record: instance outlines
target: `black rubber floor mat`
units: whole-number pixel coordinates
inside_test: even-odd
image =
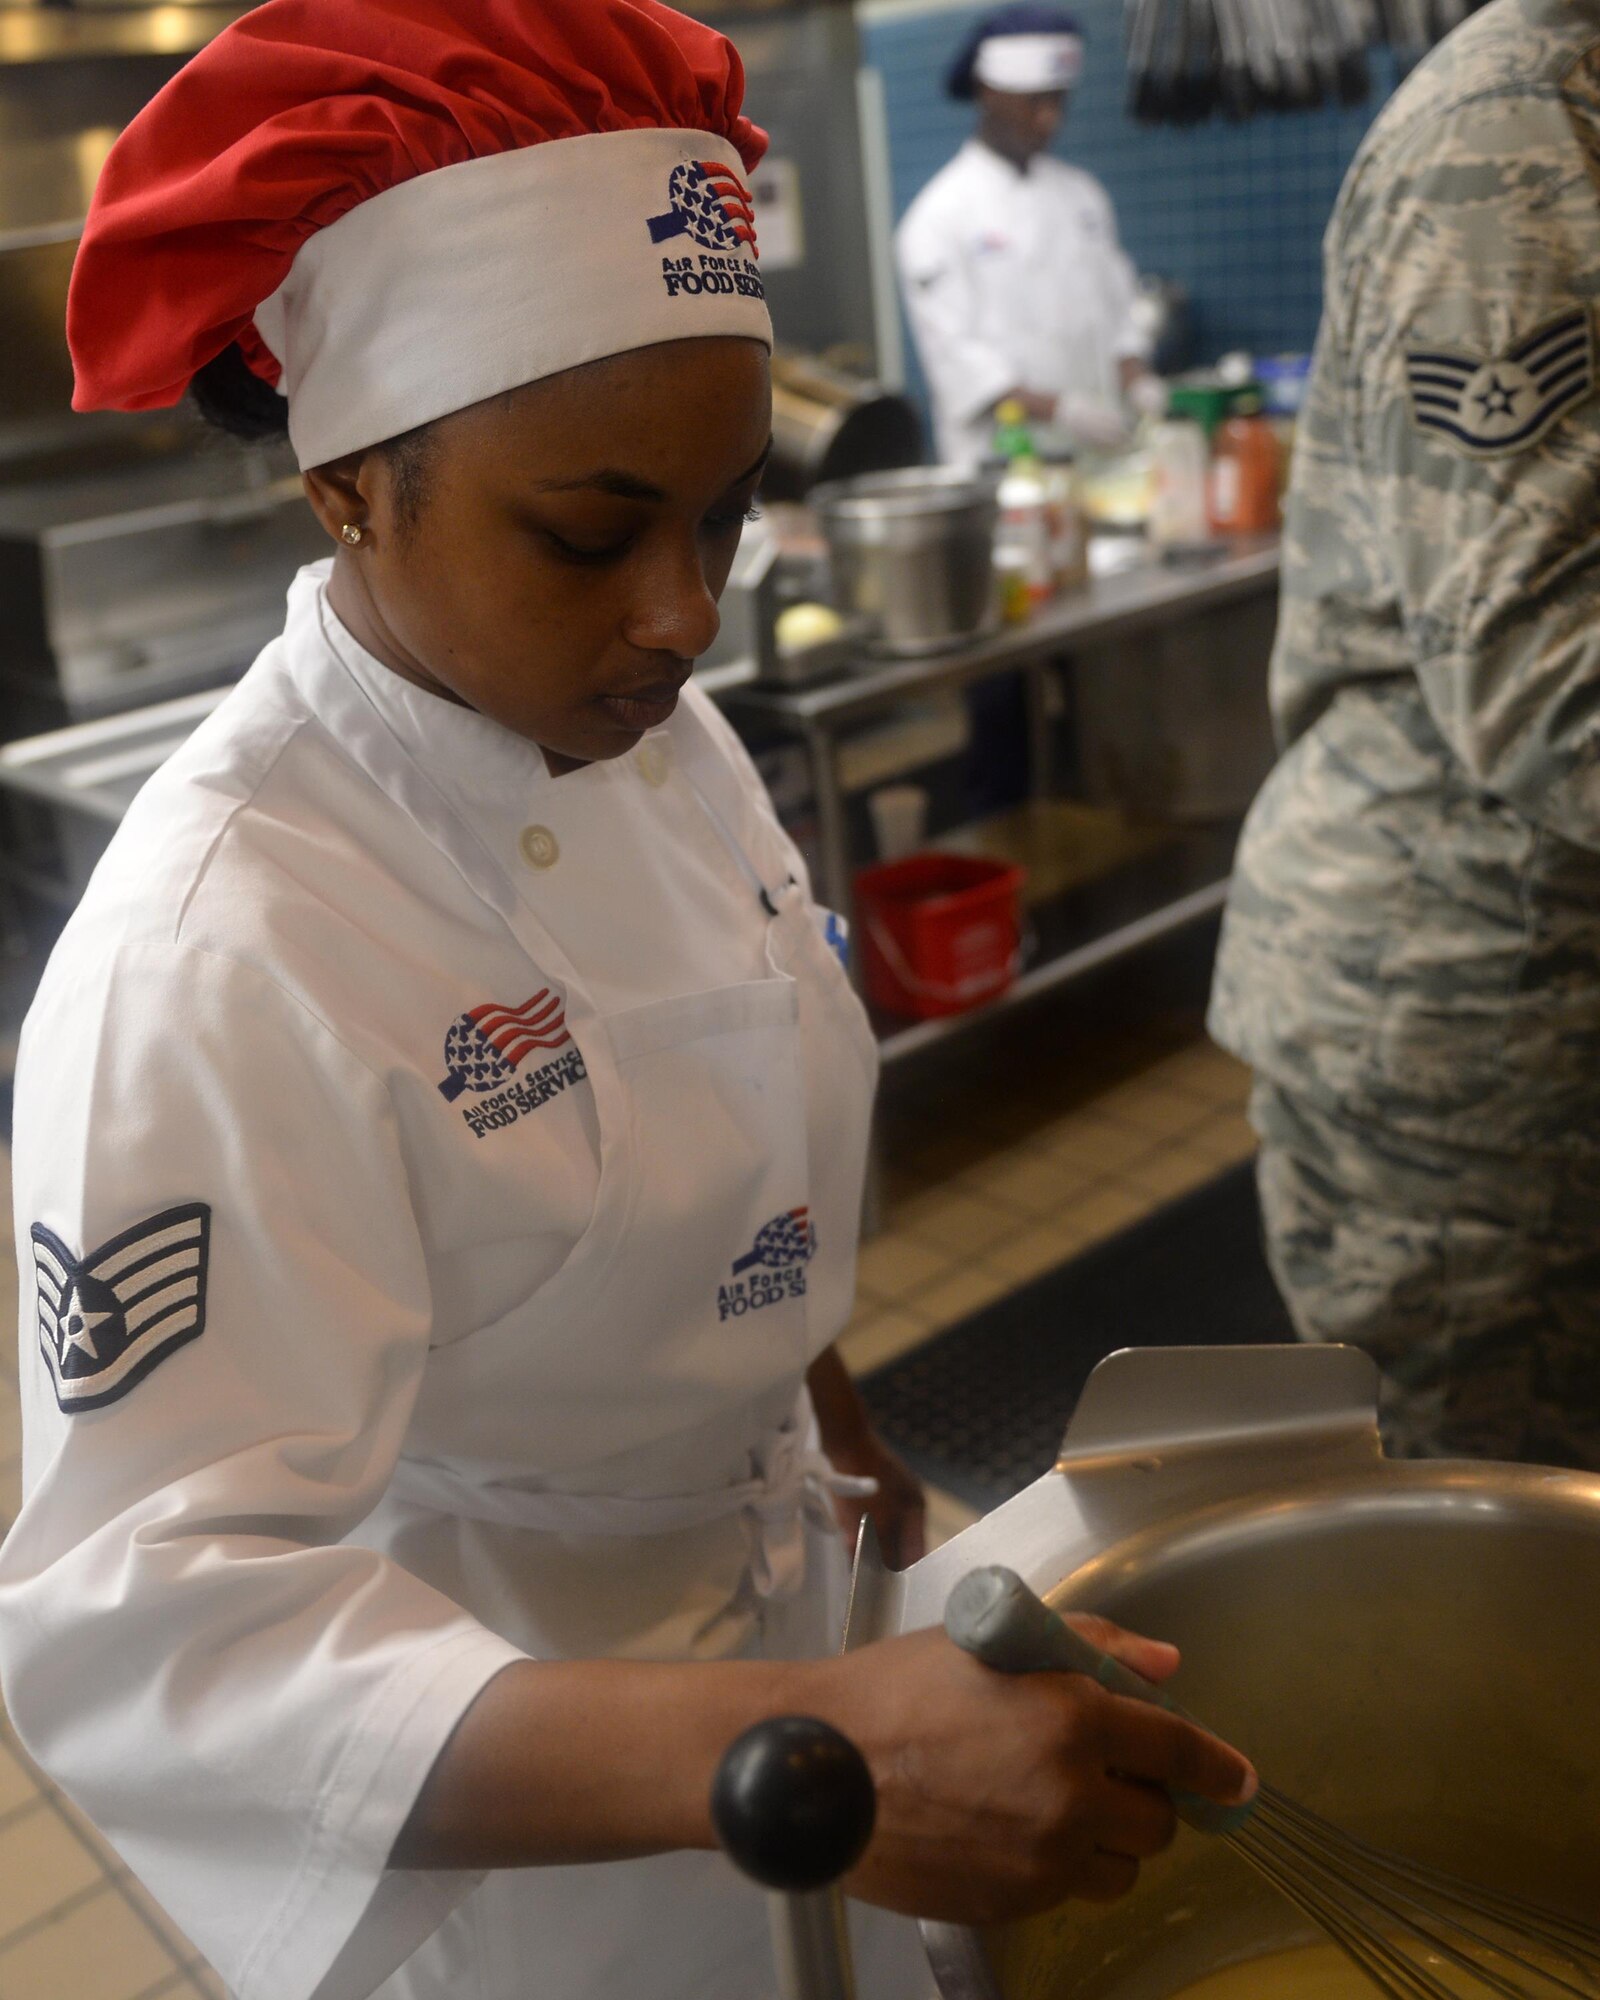
[[[1019,1492],[1052,1465],[1071,1412],[1092,1368],[1111,1351],[1130,1346],[1267,1343],[1295,1338],[1262,1252],[1252,1164],[1245,1162],[863,1378],[862,1392],[879,1430],[923,1477],[984,1511]]]

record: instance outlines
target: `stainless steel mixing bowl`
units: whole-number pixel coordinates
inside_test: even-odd
[[[848,1644],[937,1622],[953,1581],[979,1563],[1007,1561],[1058,1608],[1091,1608],[1183,1648],[1177,1699],[1248,1752],[1275,1784],[1356,1834],[1592,1921],[1600,1903],[1600,1478],[1524,1467],[1456,1461],[1401,1463],[1383,1459],[1375,1425],[1376,1375],[1365,1355],[1341,1348],[1145,1350],[1112,1356],[1089,1382],[1055,1471],[903,1576],[890,1576],[863,1547]],[[1182,1829],[1176,1847],[1144,1870],[1135,1893],[1109,1909],[1074,1902],[1040,1919],[987,1932],[924,1927],[943,2000],[1162,2000],[1218,1966],[1316,1936],[1224,1843]]]

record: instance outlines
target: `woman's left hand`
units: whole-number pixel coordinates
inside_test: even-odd
[[[899,1570],[921,1559],[926,1552],[926,1499],[920,1480],[874,1431],[868,1429],[845,1444],[829,1444],[828,1455],[838,1472],[877,1481],[878,1492],[867,1499],[836,1495],[835,1507],[843,1532],[853,1549],[863,1515],[871,1516],[886,1563]]]
[[[836,1496],[835,1504],[840,1524],[853,1550],[863,1514],[872,1517],[885,1560],[893,1568],[905,1568],[926,1553],[926,1504],[921,1482],[876,1433],[854,1383],[835,1346],[827,1348],[812,1365],[806,1376],[824,1451],[838,1472],[877,1481],[879,1491],[867,1500]]]

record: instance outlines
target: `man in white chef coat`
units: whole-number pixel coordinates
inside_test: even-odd
[[[1075,18],[1055,6],[1010,4],[976,26],[946,79],[950,96],[979,106],[978,131],[915,199],[897,231],[897,254],[907,310],[932,398],[939,457],[947,463],[976,463],[990,454],[998,405],[1015,398],[1034,423],[1055,428],[1081,449],[1113,449],[1129,435],[1129,411],[1160,392],[1148,366],[1149,342],[1136,325],[1137,275],[1119,243],[1111,200],[1095,177],[1049,152],[1082,67],[1083,40]]]

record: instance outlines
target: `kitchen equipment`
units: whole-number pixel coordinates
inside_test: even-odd
[[[1366,1354],[1336,1346],[1137,1350],[1111,1356],[1092,1375],[1069,1425],[1056,1469],[908,1571],[888,1572],[868,1529],[858,1559],[847,1641],[852,1646],[940,1622],[952,1586],[973,1567],[1004,1561],[1056,1609],[1090,1608],[1184,1649],[1175,1696],[1270,1772],[1279,1786],[1358,1837],[1495,1891],[1536,1901],[1576,1923],[1593,1922],[1600,1879],[1593,1834],[1600,1765],[1592,1702],[1594,1605],[1600,1601],[1600,1478],[1530,1466],[1384,1459],[1376,1426],[1377,1372]],[[1075,1903],[1026,1922],[988,1928],[924,1927],[943,2000],[1166,2000],[1219,1968],[1315,1941],[1314,1928],[1223,1843],[1183,1829],[1170,1852],[1145,1865],[1135,1892],[1113,1907]]]
[[[1129,640],[1090,644],[1074,649],[1069,667],[1081,792],[1091,804],[1117,807],[1145,819],[1178,824],[1211,824],[1243,814],[1273,764],[1275,754],[1268,698],[1268,669],[1277,619],[1276,597],[1267,594],[1196,609],[1191,617]]]
[[[284,594],[296,568],[324,551],[325,541],[305,504],[289,450],[251,455],[205,436],[190,411],[73,414],[71,365],[63,333],[70,270],[100,170],[115,139],[196,48],[246,9],[241,0],[218,4],[126,7],[80,1],[74,6],[0,8],[0,428],[0,585],[7,611],[0,634],[0,740],[179,693],[238,673],[281,622]]]
[[[1184,284],[1152,274],[1142,274],[1132,310],[1132,323],[1145,345],[1154,373],[1163,378],[1174,376],[1191,365],[1193,341],[1193,313],[1190,293]]]
[[[0,745],[0,871],[53,903],[74,906],[132,799],[149,776],[193,733],[224,697],[228,688],[221,687]]]
[[[919,464],[923,454],[922,422],[915,407],[906,397],[888,390],[875,381],[832,366],[814,356],[781,349],[772,357],[773,451],[762,484],[763,494],[774,499],[801,499],[817,484]]]
[[[1128,25],[1128,106],[1134,117],[1148,123],[1192,124],[1220,111],[1232,120],[1250,117],[1259,111],[1310,108],[1330,102],[1352,105],[1365,101],[1371,86],[1367,52],[1375,21],[1364,0],[1131,0]],[[1439,16],[1428,37],[1446,31],[1445,10],[1465,10],[1471,0],[1435,0]],[[1385,25],[1389,27],[1388,10],[1409,0],[1385,0]]]
[[[776,643],[775,628],[780,609],[779,588],[780,542],[764,518],[746,524],[719,602],[719,629],[713,645],[696,662],[696,673],[702,677],[714,677],[779,679],[783,666]]]
[[[713,694],[753,679],[772,686],[803,687],[844,672],[862,659],[875,628],[870,620],[845,616],[812,601],[829,590],[828,550],[810,509],[788,503],[766,505],[745,528],[719,603],[719,631],[712,645],[696,662],[696,682]],[[784,637],[796,608],[822,611],[829,625],[828,635],[800,644]]]
[[[327,540],[307,503],[297,474],[276,475],[272,460],[220,446],[217,450],[109,470],[88,470],[0,487],[0,587],[9,611],[0,648],[0,685],[51,704],[54,720],[92,717],[236,676],[282,627],[286,591],[298,567],[327,553]]]
[[[806,1717],[779,1717],[759,1723],[739,1737],[722,1758],[712,1786],[712,1817],[720,1842],[737,1867],[767,1889],[781,2000],[856,2000],[848,1931],[838,1881],[858,1861],[871,1836],[877,1809],[873,1781],[861,1754],[849,1740],[825,1723]]]
[[[1269,110],[1307,109],[1333,103],[1351,106],[1366,102],[1372,86],[1368,52],[1375,43],[1387,42],[1403,72],[1475,10],[1479,0],[1315,0],[1130,0],[1127,33],[1129,110],[1145,123],[1191,124],[1218,112],[1238,120]]]
[[[871,649],[890,656],[915,657],[936,654],[994,629],[998,617],[993,550],[998,513],[997,481],[959,468],[920,468],[875,474],[821,486],[810,496],[828,540],[838,607],[875,620],[880,628]]]
[[[1228,1808],[1192,1795],[1174,1795],[1181,1816],[1199,1831],[1222,1834],[1286,1899],[1314,1922],[1380,1990],[1400,2000],[1467,2000],[1480,1991],[1522,2000],[1600,1990],[1600,1930],[1569,1922],[1519,1898],[1500,1896],[1356,1840],[1263,1782],[1252,1801]],[[1077,1672],[1115,1693],[1184,1715],[1170,1696],[1085,1640],[1033,1594],[1014,1570],[993,1564],[968,1573],[949,1594],[944,1623],[950,1638],[997,1672]]]
[[[1014,863],[982,857],[926,851],[860,871],[855,882],[856,905],[863,929],[863,972],[868,999],[889,1012],[921,1019],[962,1013],[997,997],[1013,982],[1021,964],[1019,903],[1025,871]]]

